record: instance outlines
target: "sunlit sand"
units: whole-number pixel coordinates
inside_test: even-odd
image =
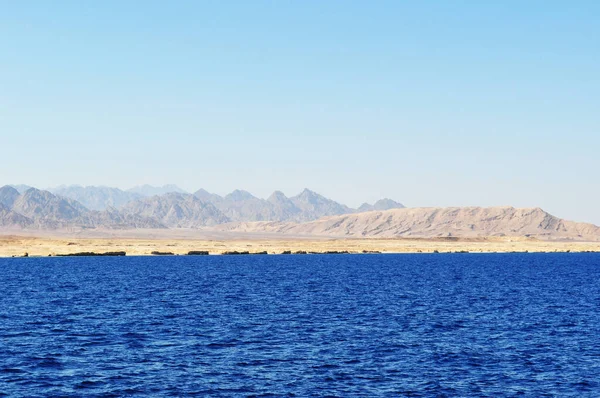
[[[43,256],[90,252],[98,253],[123,251],[130,255],[149,255],[153,252],[172,253],[182,255],[194,251],[208,251],[211,255],[234,251],[256,253],[265,251],[270,254],[279,254],[287,251],[296,252],[316,252],[347,251],[351,253],[373,252],[392,253],[430,253],[465,252],[476,253],[509,252],[575,252],[600,251],[600,242],[553,242],[519,238],[452,239],[279,239],[271,237],[265,238],[200,239],[176,237],[171,238],[125,237],[75,237],[61,236],[57,237],[47,236],[40,237],[11,235],[0,237],[0,257],[23,256],[26,252],[30,256]]]

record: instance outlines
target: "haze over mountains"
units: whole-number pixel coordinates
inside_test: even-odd
[[[108,187],[60,187],[47,191],[30,188],[22,192],[10,186],[5,186],[0,189],[0,229],[10,231],[17,229],[32,230],[83,229],[207,229],[232,233],[275,234],[301,236],[390,238],[399,237],[472,237],[509,236],[534,237],[543,239],[600,240],[600,228],[591,224],[570,222],[553,216],[538,208],[528,209],[516,209],[511,207],[417,208],[405,208],[402,204],[389,199],[382,199],[373,204],[363,204],[356,210],[307,189],[290,198],[278,190],[266,199],[258,198],[246,191],[236,190],[225,196],[216,195],[201,189],[191,194],[173,186],[155,188],[146,186],[126,191]]]
[[[103,187],[61,186],[47,191],[30,188],[20,192],[12,186],[0,187],[0,202],[3,206],[3,220],[0,226],[6,227],[35,228],[43,228],[48,229],[70,227],[95,228],[198,228],[233,222],[266,221],[294,221],[298,222],[315,220],[321,217],[350,213],[357,211],[307,189],[294,197],[288,198],[282,192],[276,191],[267,199],[258,198],[246,191],[236,190],[223,197],[201,189],[192,195],[173,185],[161,187],[143,186],[124,191],[117,188]],[[402,204],[386,199],[376,206],[403,207]]]
[[[72,199],[79,202],[90,210],[96,210],[100,211],[112,207],[118,208],[132,201],[143,198],[145,195],[132,191],[123,191],[117,188],[88,186],[89,187],[75,186],[62,186],[48,190],[53,194]]]
[[[145,185],[138,186],[131,188],[126,192],[128,192],[142,196],[148,196],[161,195],[174,192],[177,193],[187,193],[186,191],[173,184],[166,185],[159,187],[149,185],[145,183]]]

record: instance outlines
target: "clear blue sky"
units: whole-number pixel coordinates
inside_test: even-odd
[[[5,1],[0,12],[0,121],[1,155],[0,184],[21,183],[42,187],[64,184],[109,185],[123,188],[144,183],[156,184],[175,183],[190,191],[202,188],[222,194],[239,187],[264,198],[277,188],[290,196],[307,187],[353,206],[385,196],[412,206],[491,205],[539,206],[563,218],[600,223],[600,1],[173,1],[105,1]]]

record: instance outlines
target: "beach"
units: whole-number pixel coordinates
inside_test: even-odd
[[[214,239],[176,236],[172,237],[129,237],[125,235],[120,237],[33,236],[21,235],[8,235],[0,236],[0,257],[35,256],[53,256],[89,252],[93,253],[124,252],[128,255],[151,255],[155,252],[183,255],[193,251],[206,251],[210,254],[222,254],[227,252],[260,253],[274,254],[304,252],[311,253],[340,252],[359,253],[370,252],[393,253],[431,253],[466,252],[473,253],[546,252],[600,252],[600,242],[551,241],[523,238],[503,238],[451,239],[446,238],[422,239],[336,239],[253,237],[237,237]]]

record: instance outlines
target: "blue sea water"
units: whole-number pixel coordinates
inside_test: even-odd
[[[144,395],[175,396],[414,396],[561,396],[600,396],[600,255],[592,254],[423,254],[415,255],[318,255],[0,259],[0,396],[125,396]]]

